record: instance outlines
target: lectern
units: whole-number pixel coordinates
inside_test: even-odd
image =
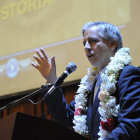
[[[5,118],[1,119],[0,120],[0,140],[90,140],[76,133],[72,130],[66,128],[50,120],[45,119],[29,115],[22,113],[17,112]]]

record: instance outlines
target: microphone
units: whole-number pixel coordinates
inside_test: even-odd
[[[66,69],[62,74],[56,81],[52,87],[48,90],[48,94],[50,94],[54,91],[56,87],[61,85],[64,81],[65,78],[70,74],[76,70],[77,66],[74,62],[71,62],[67,65]]]

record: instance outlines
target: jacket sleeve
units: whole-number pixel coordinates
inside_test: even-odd
[[[49,111],[52,116],[53,120],[62,125],[66,127],[69,127],[73,125],[72,122],[74,115],[74,106],[75,102],[73,100],[68,106],[66,101],[65,99],[62,91],[60,87],[58,87],[52,94],[48,96],[45,102],[46,102],[47,106]]]
[[[118,95],[120,107],[118,118],[118,123],[117,127],[113,130],[109,137],[104,139],[105,140],[129,140],[131,139],[136,140],[140,139],[140,69],[136,67],[128,65],[124,69],[121,73],[120,76],[118,83],[118,87],[117,91]]]

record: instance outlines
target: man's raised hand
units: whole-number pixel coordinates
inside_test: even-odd
[[[57,78],[56,73],[56,67],[55,60],[55,56],[54,56],[50,59],[44,49],[40,48],[42,49],[37,50],[39,49],[36,50],[37,55],[34,54],[33,56],[37,63],[32,62],[32,66],[39,70],[39,71],[44,78],[49,82],[55,82]]]

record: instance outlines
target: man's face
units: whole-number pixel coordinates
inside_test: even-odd
[[[102,70],[110,61],[110,57],[113,56],[114,56],[114,50],[116,46],[116,43],[112,43],[111,41],[108,41],[100,37],[99,34],[100,30],[96,26],[95,28],[94,26],[86,30],[84,34],[83,43],[85,47],[85,52],[88,59],[91,64],[96,67],[100,69],[98,70]]]

